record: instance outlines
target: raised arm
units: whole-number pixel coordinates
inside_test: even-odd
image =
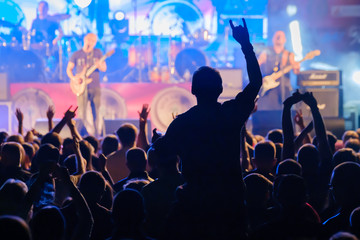
[[[46,114],[48,121],[48,126],[49,132],[54,128],[53,119],[55,113],[54,106],[49,106]]]
[[[295,144],[297,140],[298,141],[300,141],[299,144],[304,143],[311,143],[311,138],[309,134],[313,128],[313,122],[310,122],[305,128],[305,126],[301,109],[300,110],[296,110],[296,114],[294,118],[294,121],[296,125],[298,125],[301,131],[300,136],[295,140]],[[301,137],[300,139],[299,137]]]
[[[249,78],[249,84],[245,88],[243,92],[251,99],[255,99],[259,91],[262,84],[262,76],[258,62],[255,53],[254,53],[252,44],[250,42],[249,35],[246,23],[244,19],[242,19],[244,27],[240,25],[238,26],[234,26],[232,20],[230,20],[230,25],[232,29],[234,39],[240,44],[243,52],[244,53],[247,66],[247,70]]]
[[[150,111],[149,105],[147,104],[143,104],[141,112],[138,111],[139,117],[139,132],[137,140],[136,146],[143,149],[146,152],[149,148],[149,144],[147,136],[147,118]]]
[[[20,109],[18,108],[17,107],[15,114],[18,121],[18,133],[21,135],[23,135],[23,122],[24,116]]]
[[[89,239],[94,221],[90,210],[86,201],[83,196],[77,188],[73,183],[70,178],[68,170],[64,167],[60,167],[57,171],[57,177],[61,179],[61,180],[68,189],[75,205],[76,205],[76,209],[78,218],[78,223],[70,239],[79,240],[85,240]]]
[[[283,109],[282,118],[283,140],[283,146],[282,159],[286,159],[290,158],[294,160],[295,154],[294,133],[293,128],[291,116],[291,107],[298,102],[301,101],[302,95],[297,91],[294,93],[284,101],[283,105],[284,105]]]
[[[71,110],[72,106],[70,106],[68,110],[65,113],[63,118],[62,119],[51,131],[52,132],[60,133],[60,132],[67,122],[68,122],[73,118],[74,118],[76,114],[77,106],[72,112]]]
[[[318,148],[320,155],[321,160],[320,167],[325,168],[331,172],[331,163],[332,155],[329,143],[328,142],[325,125],[324,124],[320,111],[317,105],[317,101],[316,100],[311,92],[306,92],[303,97],[303,101],[310,107],[312,113],[314,124],[314,125],[316,136],[318,140]]]

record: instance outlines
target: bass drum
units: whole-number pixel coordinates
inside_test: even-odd
[[[202,66],[206,66],[207,64],[207,59],[204,53],[197,49],[193,48],[188,48],[179,52],[175,60],[175,67],[176,71],[181,78],[186,81],[190,81],[193,73],[200,67]]]

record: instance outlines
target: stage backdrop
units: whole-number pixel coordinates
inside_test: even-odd
[[[142,104],[146,103],[150,105],[151,109],[149,118],[151,121],[151,126],[157,128],[161,131],[165,131],[167,127],[172,120],[172,113],[179,114],[184,112],[196,104],[195,98],[190,91],[191,83],[169,84],[137,83],[114,83],[112,84],[102,84],[102,99],[100,113],[104,120],[127,119],[131,120],[138,119],[138,111],[142,109]],[[33,128],[37,120],[42,118],[46,118],[46,112],[49,105],[55,105],[55,118],[62,118],[67,109],[72,105],[73,107],[77,106],[76,96],[70,90],[69,84],[65,83],[55,83],[51,84],[41,83],[17,83],[10,86],[11,91],[12,111],[12,129],[14,133],[17,128],[17,121],[14,114],[16,108],[20,108],[24,115],[24,126],[26,130]]]

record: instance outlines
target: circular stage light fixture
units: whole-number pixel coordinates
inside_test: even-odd
[[[360,70],[358,71],[353,72],[352,77],[353,81],[357,83],[358,84],[360,84]]]
[[[79,6],[81,8],[85,8],[89,6],[92,1],[93,0],[74,0],[75,4]]]
[[[121,21],[125,19],[125,13],[122,11],[119,10],[115,12],[114,15],[114,19],[118,20],[116,21]]]

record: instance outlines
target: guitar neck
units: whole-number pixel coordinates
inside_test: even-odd
[[[85,74],[86,78],[87,78],[98,68],[96,64],[93,65],[87,70]],[[107,55],[105,55],[101,57],[99,61],[100,63],[104,62],[107,57]]]
[[[293,66],[292,65],[288,65],[286,66],[282,69],[279,71],[275,73],[274,72],[273,79],[275,80],[281,77],[289,72],[293,69]],[[297,63],[300,63],[306,60],[307,59],[302,59],[302,60]]]

